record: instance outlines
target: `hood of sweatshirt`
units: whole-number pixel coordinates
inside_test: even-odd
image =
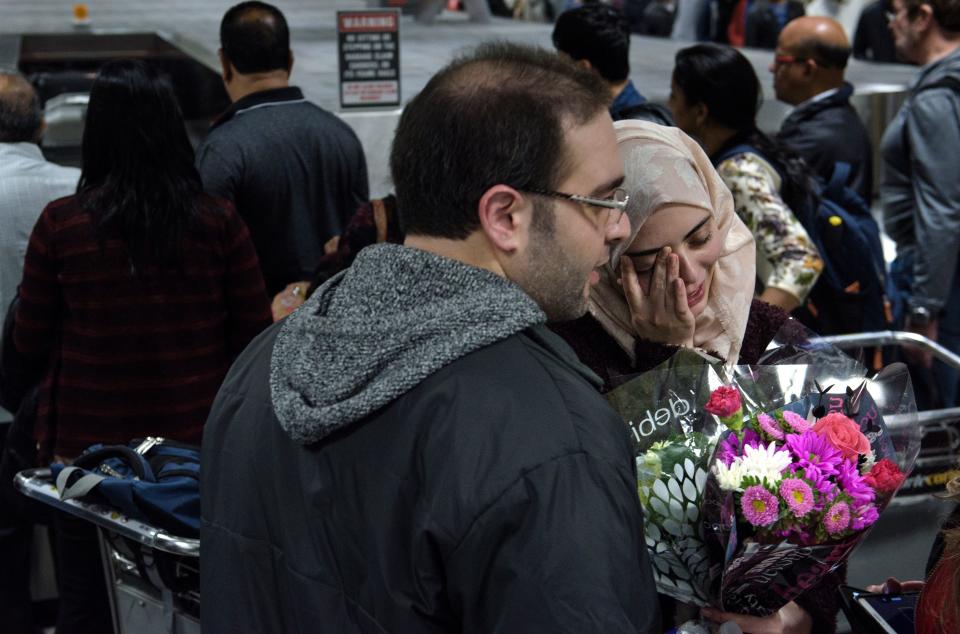
[[[322,285],[307,302],[285,320],[275,343],[271,359],[270,385],[273,408],[284,430],[296,441],[307,445],[362,419],[406,393],[438,369],[474,351],[546,321],[543,311],[520,287],[495,273],[424,251],[393,244],[377,244],[360,251],[351,267]]]

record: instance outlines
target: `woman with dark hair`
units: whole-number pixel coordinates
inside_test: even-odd
[[[99,72],[91,91],[82,146],[83,167],[77,194],[50,203],[40,216],[29,242],[14,329],[14,345],[23,356],[47,363],[41,390],[35,432],[41,457],[68,462],[93,443],[124,444],[137,437],[160,436],[198,445],[206,416],[229,365],[252,338],[270,322],[270,310],[256,255],[245,226],[230,204],[204,195],[180,112],[169,83],[145,65],[130,60],[107,63]],[[60,514],[56,521],[58,578],[60,599],[57,632],[111,631],[106,591],[93,527]]]
[[[756,115],[762,100],[760,84],[752,65],[741,53],[728,46],[702,44],[680,50],[676,56],[669,101],[677,126],[699,140],[733,195],[736,211],[754,235],[757,246],[757,270],[760,298],[789,312],[801,304],[819,276],[823,263],[816,248],[796,215],[809,204],[812,182],[805,165],[798,155],[759,130],[756,125]]]

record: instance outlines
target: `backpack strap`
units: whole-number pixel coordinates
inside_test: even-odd
[[[61,500],[68,500],[84,496],[102,482],[105,478],[102,476],[88,472],[75,480],[72,484],[67,485],[71,475],[75,473],[84,473],[83,469],[73,466],[69,466],[62,469],[56,480],[56,486]]]
[[[744,154],[753,154],[765,159],[765,157],[754,147],[745,143],[740,143],[724,149],[715,157],[712,158],[714,166],[719,166],[719,164],[737,155]]]
[[[832,173],[830,178],[823,190],[823,194],[832,200],[841,200],[843,197],[843,190],[847,182],[851,172],[851,165],[846,162],[839,161],[834,164]]]
[[[89,450],[76,458],[73,462],[73,466],[80,467],[91,471],[95,469],[105,460],[112,458],[118,458],[131,468],[139,479],[150,482],[154,482],[156,478],[147,460],[133,449],[124,445],[100,446],[93,450]]]
[[[915,87],[908,95],[908,99],[914,98],[917,94],[931,90],[941,88],[948,88],[960,94],[960,78],[951,75],[947,75],[933,82]],[[906,118],[905,117],[901,129],[901,147],[908,148],[907,125]]]
[[[913,96],[921,92],[939,88],[948,88],[956,92],[960,93],[960,78],[951,75],[947,75],[933,82],[915,87],[911,94]]]

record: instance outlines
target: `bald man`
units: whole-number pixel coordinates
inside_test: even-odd
[[[850,43],[841,25],[828,17],[804,16],[789,22],[779,35],[774,60],[769,69],[774,76],[774,88],[777,99],[796,107],[782,124],[778,138],[798,151],[815,172],[825,180],[829,180],[837,162],[847,163],[852,167],[847,183],[869,203],[872,197],[872,147],[866,128],[849,101],[854,89],[843,77],[851,51]]]

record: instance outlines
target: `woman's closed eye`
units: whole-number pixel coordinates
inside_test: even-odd
[[[713,239],[713,232],[705,228],[687,240],[688,244],[694,248],[698,248],[706,245]]]

